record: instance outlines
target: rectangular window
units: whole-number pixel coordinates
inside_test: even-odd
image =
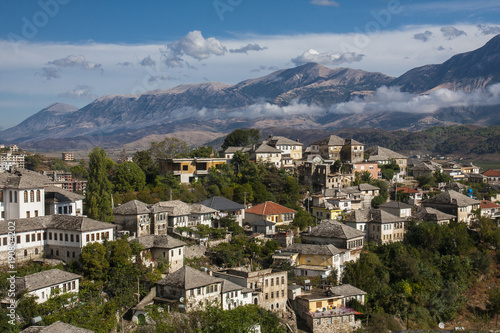
[[[65,234],[65,241],[68,242],[68,234]]]
[[[76,242],[79,242],[79,235],[74,236],[76,237]]]
[[[91,234],[91,241],[95,241],[95,234]]]
[[[73,242],[74,242],[74,236],[72,233],[70,236],[70,241]]]
[[[72,289],[76,289],[76,282],[74,281],[72,281]]]
[[[60,241],[63,241],[63,234],[62,233],[58,234],[60,235],[60,239],[59,237]]]
[[[282,276],[281,279],[281,284],[282,284],[286,283],[284,281],[284,276]]]
[[[197,295],[201,295],[201,288],[198,288],[197,291]]]
[[[90,240],[90,236],[88,233],[86,236],[86,241],[89,242]]]
[[[19,244],[21,243],[21,238],[22,237],[18,236],[16,238],[16,243]]]
[[[57,242],[58,238],[58,234],[56,233],[54,233],[54,240],[56,240]]]
[[[105,235],[108,240],[109,238],[109,232],[105,232],[107,233]]]
[[[273,278],[269,279],[271,280],[271,286],[274,286],[274,279]]]
[[[32,234],[31,236],[31,240],[32,242],[36,241],[36,234]]]
[[[271,292],[271,299],[275,298],[274,297],[274,292]]]
[[[38,217],[39,215],[39,214],[38,210],[35,210],[34,213],[35,217]]]
[[[281,297],[284,297],[284,290],[281,290]]]
[[[4,237],[3,240],[3,246],[6,246],[7,244],[7,237]]]
[[[96,233],[96,240],[100,240],[100,234],[98,233]]]
[[[265,287],[268,287],[268,281],[269,280],[265,279]]]
[[[30,242],[30,235],[26,235],[26,241],[27,243]]]
[[[26,218],[30,218],[30,211],[27,211],[26,214]]]

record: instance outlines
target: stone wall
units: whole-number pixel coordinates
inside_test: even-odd
[[[201,245],[194,245],[190,246],[186,246],[185,248],[184,257],[188,259],[192,259],[197,257],[201,257],[205,256],[206,248],[205,246]]]
[[[322,333],[326,332],[333,333],[350,333],[355,331],[361,327],[361,322],[355,320],[355,316],[353,314],[349,315],[328,317],[313,318],[307,315],[306,322],[311,332],[316,333]]]

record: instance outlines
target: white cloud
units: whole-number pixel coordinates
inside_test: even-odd
[[[452,26],[445,26],[447,27],[442,27],[440,30],[445,38],[449,40],[451,40],[458,37],[463,35],[467,37],[467,33],[465,31],[461,30],[458,29]]]
[[[500,26],[496,26],[486,25],[479,24],[477,27],[483,35],[495,34],[500,34]]]
[[[118,63],[115,65],[123,67],[133,66],[133,63],[127,61],[122,63]]]
[[[268,48],[266,47],[262,47],[258,44],[248,44],[245,46],[241,47],[237,49],[230,49],[229,52],[232,53],[243,53],[247,54],[249,50],[250,51],[260,51],[265,50]]]
[[[205,39],[200,31],[196,30],[190,32],[184,37],[177,41],[172,42],[167,45],[165,49],[161,50],[164,63],[169,67],[183,67],[184,60],[182,56],[186,55],[198,60],[203,60],[208,58],[212,55],[220,56],[225,54],[227,50],[216,38],[212,37]]]
[[[149,55],[142,60],[138,63],[142,66],[152,66],[156,65],[156,63]]]
[[[460,91],[453,91],[446,89],[438,89],[426,95],[415,95],[410,93],[402,92],[396,87],[382,87],[377,89],[373,95],[362,98],[357,98],[348,102],[336,104],[330,107],[329,112],[342,114],[347,113],[392,112],[425,113],[433,113],[441,108],[467,106],[474,105],[478,106],[483,105],[494,105],[500,103],[500,84],[496,84],[488,87],[485,91],[476,91],[468,94]]]
[[[433,34],[431,31],[426,30],[426,31],[422,33],[418,33],[413,36],[414,39],[424,41],[422,42],[427,42]]]
[[[291,59],[291,63],[292,61],[296,66],[311,62],[319,63],[325,65],[338,65],[346,63],[360,62],[363,59],[364,55],[353,52],[337,53],[339,52],[325,53],[321,53],[314,49],[309,49],[299,56]]]
[[[52,65],[64,68],[81,68],[87,70],[99,70],[102,72],[103,69],[101,64],[94,63],[94,62],[87,61],[83,55],[76,56],[74,55],[68,55],[68,56],[48,62],[47,65]]]
[[[311,0],[310,3],[314,5],[323,6],[330,6],[337,7],[339,6],[338,2],[331,0]]]
[[[92,93],[92,89],[90,86],[84,85],[77,85],[74,89],[58,94],[59,97],[71,99],[83,99],[92,100],[98,97],[96,95]]]
[[[58,71],[55,67],[43,67],[41,73],[36,73],[39,75],[43,77],[47,80],[55,79],[59,79],[60,77],[60,75]]]

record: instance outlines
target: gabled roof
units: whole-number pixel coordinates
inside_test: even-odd
[[[191,209],[190,205],[179,200],[174,200],[170,201],[165,201],[159,202],[153,205],[152,207],[155,211],[158,210],[162,210],[167,211],[170,216],[179,216],[188,215],[191,213]]]
[[[368,159],[368,161],[384,161],[392,159],[403,159],[407,158],[407,157],[403,155],[386,148],[379,146],[374,146],[365,150],[365,153],[369,153],[370,155]]]
[[[218,196],[214,196],[199,203],[200,204],[216,210],[225,212],[234,211],[238,211],[245,208],[245,206],[228,199],[223,197]]]
[[[30,231],[42,230],[46,228],[46,226],[50,221],[49,215],[42,217],[27,218],[15,220],[15,232],[18,233]],[[0,223],[0,235],[7,235],[9,231],[8,228],[9,224],[7,220],[2,220]]]
[[[84,196],[76,193],[65,190],[59,187],[53,186],[49,185],[51,186],[46,186],[44,191],[45,195],[45,199],[53,199],[58,202],[72,202],[85,199],[84,198]]]
[[[364,295],[368,294],[364,291],[349,284],[345,284],[336,286],[330,288],[330,290],[333,294],[346,297],[358,295]]]
[[[16,169],[9,172],[0,173],[0,188],[23,189],[27,189],[42,188],[49,184],[53,184],[53,182],[47,177],[43,175],[36,172],[25,169]]]
[[[223,152],[225,153],[229,153],[229,154],[233,153],[233,154],[237,151],[243,151],[244,149],[244,147],[227,147],[225,151]]]
[[[21,331],[21,333],[94,333],[94,331],[74,326],[60,321],[56,321],[56,322],[48,326],[31,326]]]
[[[270,221],[264,220],[258,220],[260,221],[251,222],[250,224],[253,226],[273,226],[277,224],[275,223]]]
[[[489,169],[482,173],[482,174],[488,177],[500,177],[500,170],[497,170]]]
[[[297,141],[292,140],[283,136],[270,136],[270,137],[262,141],[273,146],[280,145],[298,145],[302,146],[303,144]]]
[[[479,204],[480,201],[473,199],[455,191],[451,190],[445,190],[445,192],[425,200],[421,203],[441,204],[450,205],[455,205],[461,207],[465,207],[470,205]]]
[[[203,287],[214,283],[223,282],[223,279],[213,277],[203,272],[193,268],[189,266],[183,266],[183,267],[161,280],[156,283],[159,285],[165,285],[177,288],[186,290]]]
[[[282,151],[274,147],[268,145],[268,144],[263,143],[254,149],[253,150],[254,153],[282,153]]]
[[[187,245],[182,241],[167,235],[145,235],[147,236],[142,236],[131,240],[131,242],[137,242],[141,245],[146,249],[156,248],[165,249],[171,249]]]
[[[113,223],[102,222],[85,217],[81,216],[55,215],[50,215],[50,223],[48,223],[47,228],[52,229],[66,230],[75,231],[89,231],[107,229],[116,227]]]
[[[353,139],[346,139],[345,142],[345,144],[348,144],[360,146],[364,146],[364,144],[360,142]]]
[[[51,286],[73,280],[81,278],[81,276],[76,274],[64,271],[57,269],[51,269],[49,270],[40,272],[25,276],[24,277],[16,278],[16,293],[19,293],[27,289],[30,291],[32,291]]]
[[[267,201],[265,202],[260,204],[246,210],[246,213],[254,214],[262,216],[273,215],[288,213],[296,213],[296,211],[278,204],[271,201]]]
[[[319,145],[338,146],[343,146],[345,143],[345,139],[339,137],[335,135],[331,135],[327,137],[312,143],[310,144],[313,145]]]
[[[408,209],[412,207],[412,206],[406,203],[398,201],[389,201],[389,202],[379,205],[380,208],[387,208],[404,209]]]
[[[362,183],[357,186],[360,191],[366,191],[375,190],[379,190],[381,189],[377,187],[367,183]]]
[[[246,288],[242,286],[232,282],[224,279],[222,285],[222,293],[226,293],[228,292],[246,289]]]
[[[364,237],[365,233],[361,231],[334,220],[323,220],[320,224],[312,228],[308,235],[314,237],[333,238],[349,240],[350,239],[360,237]]]
[[[406,221],[406,218],[400,217],[389,213],[383,210],[379,209],[368,208],[366,209],[356,210],[346,217],[346,220],[350,222],[363,223],[373,222],[376,223],[387,223],[402,222]]]
[[[497,204],[487,200],[481,200],[480,204],[480,208],[483,209],[500,208],[500,205]]]
[[[288,252],[297,253],[305,255],[326,255],[333,256],[343,252],[337,248],[333,245],[330,244],[326,245],[302,244],[293,244],[283,250],[283,252]]]
[[[191,204],[191,214],[204,214],[213,213],[217,212],[217,210],[206,206],[201,204]]]
[[[442,212],[434,208],[430,207],[422,207],[415,213],[414,217],[417,219],[425,221],[436,221],[434,222],[441,221],[454,219],[457,217],[456,216]]]
[[[420,192],[416,190],[411,188],[405,187],[397,187],[396,190],[396,192],[406,193],[413,194],[418,193]]]
[[[148,209],[148,205],[138,200],[133,200],[118,206],[113,209],[113,214],[118,215],[131,215],[148,214],[151,212],[149,208]]]

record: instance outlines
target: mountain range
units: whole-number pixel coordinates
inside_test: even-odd
[[[500,124],[500,100],[496,83],[500,83],[500,34],[479,49],[454,56],[442,64],[428,65],[413,69],[396,78],[379,73],[347,68],[328,68],[319,64],[311,63],[288,69],[279,70],[262,77],[243,81],[234,85],[215,82],[182,85],[166,90],[157,90],[138,95],[121,95],[103,96],[80,109],[70,105],[59,103],[52,104],[15,126],[0,132],[0,140],[7,143],[17,143],[23,147],[49,150],[72,149],[85,150],[95,145],[107,147],[143,148],[148,142],[168,135],[184,138],[189,144],[198,145],[223,135],[237,128],[254,127],[261,129],[279,128],[300,130],[311,129],[330,131],[348,127],[419,130],[438,125],[447,125],[464,123],[485,126]],[[436,91],[445,87],[459,102],[450,105],[428,102],[434,99],[441,102],[443,98]],[[467,93],[474,93],[476,97],[471,103]]]

